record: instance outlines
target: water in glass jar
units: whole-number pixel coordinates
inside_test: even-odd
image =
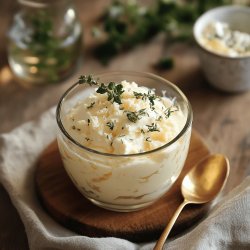
[[[69,10],[66,13],[63,20],[65,23],[63,27],[60,23],[60,26],[53,20],[43,11],[27,17],[27,13],[23,12],[18,13],[14,18],[14,23],[9,33],[8,58],[10,66],[13,72],[18,78],[24,82],[32,84],[39,84],[56,82],[68,76],[74,69],[79,59],[81,48],[81,27],[78,22],[74,22],[70,25],[66,24],[70,22],[70,16],[69,16],[67,22],[67,15],[73,14]],[[60,31],[63,35],[57,35]]]

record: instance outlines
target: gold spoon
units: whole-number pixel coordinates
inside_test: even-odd
[[[190,203],[199,204],[205,203],[212,200],[221,190],[225,184],[229,174],[229,163],[228,159],[224,156],[219,154],[215,154],[207,157],[202,160],[189,171],[182,181],[181,190],[184,200],[177,209],[175,213],[161,235],[154,248],[154,250],[161,250],[174,224],[185,205]]]

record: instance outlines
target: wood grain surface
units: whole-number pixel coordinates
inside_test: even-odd
[[[248,109],[250,105],[250,92],[231,94],[221,92],[211,87],[207,82],[201,70],[197,54],[196,47],[183,44],[177,44],[171,45],[167,44],[162,36],[158,36],[146,44],[141,45],[136,48],[113,59],[108,66],[101,65],[92,55],[93,39],[91,35],[91,28],[109,1],[99,0],[74,0],[84,29],[83,47],[84,45],[83,63],[71,78],[59,84],[28,88],[22,87],[13,77],[10,73],[7,62],[6,50],[7,44],[6,34],[14,13],[17,8],[15,0],[0,0],[0,84],[0,133],[9,132],[17,126],[29,120],[39,117],[41,113],[56,104],[64,91],[75,81],[79,74],[86,74],[112,70],[132,70],[152,72],[162,76],[178,85],[190,100],[194,114],[194,126],[202,136],[212,151],[227,155],[231,164],[231,172],[224,193],[228,192],[240,183],[250,172],[250,113]],[[28,243],[24,227],[4,188],[0,186],[0,249],[8,250],[19,249],[17,250],[28,249]],[[168,71],[157,71],[153,66],[163,54],[173,55],[176,67]]]
[[[209,154],[209,150],[197,133],[193,131],[188,156],[184,167],[179,177],[171,189],[159,200],[152,205],[142,210],[128,213],[121,213],[106,210],[98,207],[83,197],[81,193],[76,189],[63,167],[61,159],[56,141],[51,144],[43,153],[38,160],[35,179],[38,194],[43,205],[51,216],[66,227],[80,234],[95,237],[105,237],[107,236],[123,238],[134,241],[147,241],[157,239],[164,228],[171,218],[177,208],[183,200],[180,190],[181,182],[184,176],[192,167],[196,163]],[[186,207],[180,215],[171,234],[177,234],[192,225],[205,214],[208,209],[209,205],[191,205]]]

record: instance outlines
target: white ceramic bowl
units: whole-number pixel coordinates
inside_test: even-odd
[[[203,14],[196,22],[193,29],[194,38],[199,46],[199,55],[201,63],[202,68],[208,81],[214,86],[219,89],[226,91],[232,92],[236,92],[245,91],[250,89],[250,56],[240,57],[232,57],[219,54],[215,52],[212,52],[202,45],[201,40],[201,35],[204,29],[208,24],[212,22],[217,21],[228,23],[233,30],[237,30],[248,33],[250,34],[250,8],[244,6],[230,5],[232,6],[227,6],[215,8]]]

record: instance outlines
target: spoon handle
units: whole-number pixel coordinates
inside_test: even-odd
[[[154,250],[160,250],[162,249],[165,242],[172,228],[178,217],[185,205],[189,203],[188,201],[184,200],[179,206],[175,212],[173,216],[164,230],[157,242],[154,248]]]

